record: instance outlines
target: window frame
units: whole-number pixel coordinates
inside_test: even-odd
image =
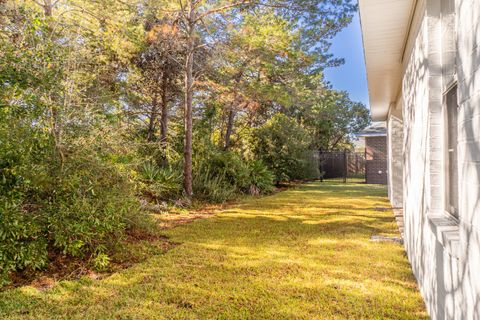
[[[456,80],[449,84],[443,94],[444,116],[444,126],[445,130],[444,139],[444,153],[443,151],[445,173],[444,177],[445,211],[451,217],[458,221],[459,219],[459,207],[458,209],[459,201],[459,172],[458,149],[458,134],[459,130],[458,121],[459,108],[458,97],[458,84]],[[452,128],[450,127],[449,108],[455,107],[455,129],[456,131],[455,136],[456,140],[454,144],[456,156],[455,158],[456,164],[452,169],[450,160],[451,132]],[[452,199],[451,192],[451,171],[456,170],[456,182],[457,184],[456,189],[457,207],[453,206],[451,200]],[[455,105],[453,107],[450,103],[449,98],[453,94],[455,94]]]

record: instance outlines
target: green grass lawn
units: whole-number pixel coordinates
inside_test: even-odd
[[[424,306],[402,246],[392,243],[379,243],[368,241],[372,235],[398,235],[391,210],[380,210],[388,206],[385,187],[359,184],[344,184],[336,182],[306,184],[272,196],[246,200],[223,211],[214,217],[195,221],[166,231],[166,235],[180,244],[166,253],[153,256],[146,261],[101,280],[85,279],[61,282],[46,291],[25,287],[0,293],[0,319],[243,319],[410,319],[427,318]]]

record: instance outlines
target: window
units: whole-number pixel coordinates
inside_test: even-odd
[[[445,159],[447,163],[446,188],[446,207],[450,214],[458,218],[458,154],[457,150],[458,138],[458,130],[457,115],[458,111],[457,92],[457,87],[456,85],[448,91],[445,96],[446,102],[446,120],[447,130],[446,145],[447,153]]]

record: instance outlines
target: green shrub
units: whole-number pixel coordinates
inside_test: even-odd
[[[234,198],[237,194],[246,193],[256,195],[263,193],[270,193],[273,189],[274,174],[259,160],[247,161],[235,152],[211,149],[209,152],[204,152],[197,156],[194,168],[193,184],[194,194],[195,197],[203,200],[215,202],[222,202]]]
[[[233,198],[236,193],[236,188],[227,177],[226,173],[220,173],[211,169],[208,165],[197,168],[193,176],[193,181],[192,185],[195,198],[216,203],[221,203]]]
[[[145,163],[144,163],[140,170],[140,172],[142,179],[146,181],[146,182],[153,183],[157,178],[160,172],[160,170],[158,166],[151,162],[147,162]]]
[[[108,263],[108,249],[125,234],[126,229],[146,225],[147,217],[139,212],[139,205],[133,194],[134,187],[128,180],[126,176],[110,163],[105,162],[92,155],[87,156],[89,151],[71,154],[61,169],[56,163],[45,157],[39,165],[35,163],[28,152],[21,155],[10,152],[7,145],[0,143],[0,147],[16,161],[8,161],[7,157],[3,158],[0,176],[0,283],[7,282],[9,272],[25,269],[41,269],[48,263],[48,248],[53,248],[67,255],[81,257],[92,257],[92,262],[96,268],[105,268]],[[25,143],[17,148],[21,150],[29,146]]]
[[[299,169],[294,177],[295,179],[299,179],[303,180],[308,179],[319,179],[320,177],[319,163],[317,158],[315,158],[313,151],[309,150],[305,150],[300,158],[298,163]]]
[[[257,195],[261,193],[268,193],[272,192],[274,188],[273,183],[275,178],[272,172],[260,161],[256,160],[249,162],[248,167],[249,171],[248,180],[248,190],[244,190],[252,195]]]
[[[81,158],[77,161],[73,159],[68,163],[63,174],[59,179],[54,194],[45,206],[47,221],[47,229],[54,246],[60,249],[66,254],[74,256],[81,256],[94,252],[97,246],[101,244],[108,244],[111,240],[120,238],[127,226],[125,218],[130,212],[138,211],[138,204],[129,190],[131,186],[126,179],[112,166],[105,164],[94,158]]]
[[[215,151],[210,154],[207,158],[203,160],[208,166],[208,168],[212,176],[221,176],[230,184],[236,188],[241,189],[249,185],[249,168],[247,162],[242,159],[239,155],[233,152],[223,151]]]
[[[180,196],[182,189],[182,173],[177,170],[167,167],[160,170],[158,175],[153,186],[156,191],[162,199],[171,199]]]
[[[180,196],[182,189],[182,172],[171,167],[167,167],[161,168],[157,165],[151,162],[145,162],[140,170],[140,173],[144,183],[144,191],[158,200],[170,200]]]
[[[45,172],[45,156],[48,152],[49,141],[42,132],[22,126],[20,121],[16,122],[14,115],[21,111],[14,108],[0,108],[0,285],[7,281],[9,272],[24,268],[39,269],[45,266],[47,262],[47,245],[48,241],[44,223],[45,216],[39,201],[41,191],[47,180],[52,181]]]
[[[303,128],[293,119],[281,114],[277,114],[268,121],[262,126],[255,130],[254,135],[254,152],[256,157],[264,162],[270,170],[274,173],[276,182],[286,181],[296,179],[302,179],[308,176],[312,175],[312,171],[317,170],[311,167],[314,165],[310,160],[312,153],[308,151],[311,142],[311,138],[308,132]]]
[[[22,210],[19,205],[10,199],[4,197],[0,197],[0,286],[6,281],[8,272],[18,269],[28,268],[35,269],[39,269],[45,266],[47,259],[47,241],[42,232],[43,231],[37,215]]]

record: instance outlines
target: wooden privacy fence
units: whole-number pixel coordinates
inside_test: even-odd
[[[347,150],[342,151],[324,152],[320,151],[319,154],[320,172],[323,179],[342,178],[346,182],[348,178],[358,178],[365,179],[365,153],[352,152]]]

